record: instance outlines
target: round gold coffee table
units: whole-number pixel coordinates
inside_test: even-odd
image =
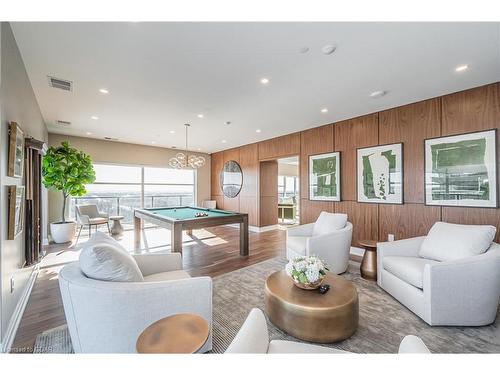
[[[198,315],[192,314],[185,313],[181,314],[176,314],[159,320],[149,326],[142,332],[137,341],[136,346],[137,353],[195,353],[201,349],[209,337],[209,327],[207,321]]]
[[[324,284],[330,284],[330,290],[325,294],[321,294],[316,290],[303,290],[295,286],[289,276],[283,271],[278,271],[269,276],[265,284],[265,303],[267,315],[273,324],[290,335],[303,340],[319,343],[329,343],[343,340],[353,335],[357,329],[359,317],[359,305],[357,291],[353,283],[339,276],[329,273],[325,277]]]

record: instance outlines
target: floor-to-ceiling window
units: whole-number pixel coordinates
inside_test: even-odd
[[[94,164],[96,179],[94,183],[86,186],[87,194],[83,197],[71,197],[70,215],[75,218],[75,205],[96,204],[100,211],[115,215],[124,215],[123,221],[125,225],[133,223],[133,213],[134,209],[145,207],[166,207],[188,205],[194,204],[196,195],[195,182],[196,178],[194,170],[183,170],[151,167],[116,165]]]

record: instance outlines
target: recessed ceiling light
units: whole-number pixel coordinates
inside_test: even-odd
[[[201,148],[197,148],[197,151],[201,151]]]
[[[305,46],[303,48],[302,46],[299,50],[299,53],[304,54],[308,52],[309,51],[309,47]]]
[[[386,95],[387,92],[382,90],[379,90],[372,92],[370,95],[371,98],[378,98],[383,96]]]
[[[224,143],[228,142],[225,140],[220,141],[223,143]]]
[[[261,129],[256,129],[256,133],[261,133]]]
[[[100,118],[97,116],[91,116],[91,119],[93,120],[97,120]]]
[[[455,68],[456,73],[457,72],[461,72],[464,71],[468,69],[468,65],[464,64],[465,65],[460,65]]]
[[[328,55],[332,54],[336,49],[336,46],[334,45],[326,45],[321,48],[323,54]]]
[[[156,144],[156,141],[151,141],[152,144]]]
[[[86,135],[92,135],[92,132],[86,132]]]
[[[175,130],[170,130],[169,132],[170,134],[174,134],[175,132]]]
[[[102,89],[99,89],[99,92],[103,94],[108,94],[109,92],[110,91],[104,88],[100,88]]]
[[[328,111],[328,109],[326,108],[322,108],[321,111],[321,113],[327,113]]]
[[[266,84],[270,83],[269,82],[269,79],[265,77],[263,78],[261,78],[260,82],[265,85]]]
[[[230,125],[231,123],[231,121],[227,121],[226,120],[225,125]]]
[[[202,114],[198,114],[197,117],[200,118],[204,118],[204,115]]]

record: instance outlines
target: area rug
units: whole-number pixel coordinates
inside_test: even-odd
[[[403,337],[410,334],[421,337],[433,353],[500,353],[500,311],[494,324],[483,327],[431,327],[378,287],[376,282],[362,279],[359,272],[359,263],[351,262],[348,271],[342,276],[355,282],[359,296],[359,326],[357,332],[349,339],[327,346],[356,353],[397,353],[399,344]],[[223,353],[230,343],[253,307],[264,309],[264,282],[271,273],[283,269],[286,259],[274,258],[269,260],[213,278],[213,353]],[[66,325],[44,332],[36,337],[35,353],[66,353],[73,352]],[[299,340],[289,336],[268,322],[268,328],[271,339]]]

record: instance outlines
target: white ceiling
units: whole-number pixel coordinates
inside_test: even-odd
[[[184,123],[191,122],[190,149],[211,152],[305,129],[493,82],[500,81],[500,23],[12,23],[12,27],[42,112],[50,132],[93,137],[117,137],[120,141],[168,147],[184,145]],[[48,86],[47,75],[74,81],[74,92],[68,93]],[[338,49],[331,55],[323,55],[320,48],[327,44],[335,44]],[[370,98],[369,93],[383,89],[389,94],[377,99]],[[56,120],[72,121],[70,129],[54,125]],[[453,69],[460,64],[469,64],[469,69],[459,74]],[[98,88],[106,88],[111,92],[106,96],[99,93]],[[261,77],[269,77],[269,85],[260,84]],[[301,54],[298,50],[309,46],[309,53]],[[324,107],[328,108],[327,114],[319,111]]]

